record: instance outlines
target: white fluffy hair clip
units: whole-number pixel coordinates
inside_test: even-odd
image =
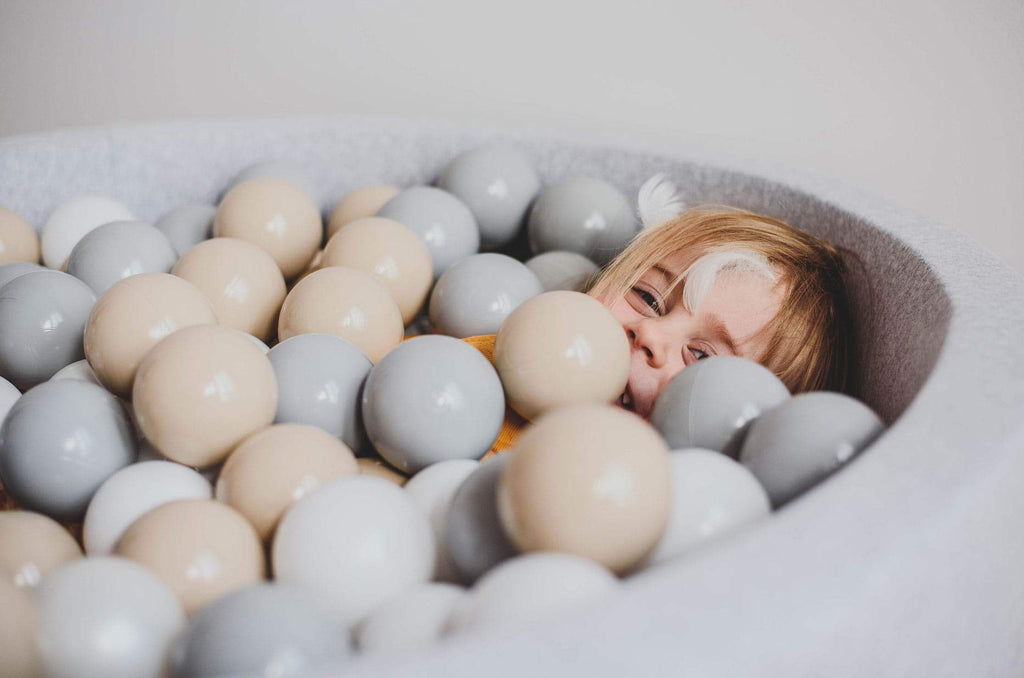
[[[660,225],[672,219],[685,211],[686,205],[679,195],[676,185],[667,179],[664,173],[657,173],[644,182],[638,192],[638,210],[643,229]]]

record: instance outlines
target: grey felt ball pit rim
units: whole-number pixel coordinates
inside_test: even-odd
[[[152,221],[178,203],[211,202],[240,168],[266,157],[291,157],[308,167],[326,208],[348,190],[368,183],[427,184],[459,151],[507,134],[536,159],[544,184],[571,174],[601,175],[633,196],[644,179],[661,170],[682,186],[685,199],[732,204],[778,216],[858,251],[875,285],[875,313],[867,318],[862,290],[854,295],[865,378],[861,395],[891,426],[866,452],[835,476],[756,527],[665,568],[637,577],[607,604],[513,633],[459,639],[416,657],[362,660],[347,669],[352,676],[569,675],[864,676],[1019,675],[1023,670],[1018,637],[1024,614],[1024,550],[1017,540],[1024,514],[1024,341],[1024,279],[964,234],[862,192],[807,173],[689,153],[674,159],[652,149],[618,150],[591,145],[577,131],[472,125],[409,118],[341,117],[194,121],[102,127],[0,139],[0,201],[37,224],[61,201],[81,193],[105,194],[125,202],[140,219]]]

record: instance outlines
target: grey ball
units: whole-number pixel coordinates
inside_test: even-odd
[[[174,208],[162,216],[155,222],[154,226],[165,234],[174,248],[179,258],[197,244],[212,237],[213,221],[217,210],[215,206],[202,204],[185,204]]]
[[[656,400],[650,421],[662,435],[671,449],[700,448],[722,452],[736,459],[750,423],[765,411],[787,400],[790,396],[788,389],[778,377],[765,367],[753,361],[733,356],[716,356],[701,360],[683,370],[670,380]]]
[[[96,299],[95,294],[85,283],[70,275],[57,271],[45,270],[23,274],[0,288],[0,375],[8,379],[23,391],[45,381],[62,368],[84,358],[83,335],[85,326]]]
[[[308,172],[294,161],[286,159],[266,159],[252,164],[242,169],[232,180],[226,189],[225,193],[235,186],[245,181],[256,178],[274,178],[284,180],[301,189],[316,202],[318,202],[314,183]]]
[[[463,201],[473,213],[479,227],[482,247],[488,249],[498,248],[513,239],[522,228],[529,207],[541,188],[540,178],[532,162],[521,149],[506,143],[498,142],[479,147],[460,154],[443,169],[436,182],[438,187],[451,193]]]
[[[306,591],[288,584],[260,583],[220,598],[198,612],[172,650],[173,675],[177,678],[210,678],[233,675],[298,676],[346,661],[351,655],[350,641],[345,630],[336,626]]]
[[[638,223],[631,204],[620,190],[603,180],[589,177],[576,177],[562,180],[544,189],[534,203],[529,214],[527,229],[531,250],[536,254],[557,250],[571,251],[584,255],[602,266],[622,251],[638,231]]]
[[[446,549],[463,582],[470,585],[496,565],[517,555],[518,551],[505,533],[500,521],[497,505],[497,488],[502,473],[515,452],[506,452],[487,459],[461,484],[453,497],[449,511],[444,536]]]
[[[2,287],[12,280],[28,273],[49,270],[37,264],[24,262],[15,262],[2,265],[0,265],[0,287]]]
[[[494,253],[483,253],[469,256],[457,262],[440,277],[431,294],[429,305],[429,315],[431,323],[437,332],[459,338],[480,335],[496,334],[502,323],[521,303],[545,291],[536,275],[522,263],[506,255]]]
[[[460,199],[441,189],[427,186],[414,186],[403,191],[387,202],[378,212],[377,216],[394,220],[411,229],[425,242],[432,258],[435,280],[458,260],[477,252],[480,246],[480,233],[472,212]]]
[[[45,514],[59,521],[80,521],[93,495],[103,482],[117,471],[134,462],[137,457],[136,438],[127,413],[119,400],[100,386],[80,380],[56,380],[41,384],[22,395],[11,409],[0,431],[0,480],[19,506]]]
[[[582,291],[590,280],[600,269],[596,264],[586,257],[575,252],[556,250],[540,254],[529,259],[525,264],[537,277],[546,291],[566,290],[571,291]]]
[[[811,392],[796,395],[765,413],[754,422],[742,446],[740,460],[766,488],[774,508],[779,507],[800,495],[837,470],[875,440],[884,430],[884,423],[869,407],[854,398],[835,392]]]
[[[163,232],[151,225],[140,221],[116,221],[101,226],[86,234],[74,247],[68,259],[67,272],[90,286],[96,294],[100,295],[120,280],[141,273],[168,273],[177,261],[178,255],[170,240]]]
[[[502,386],[494,367],[477,349],[464,342],[450,337],[434,335],[410,339],[393,349],[373,367],[365,384],[362,403],[362,414],[368,437],[375,448],[391,465],[407,474],[414,473],[431,464],[450,459],[477,459],[484,455],[497,437],[504,420],[505,402]]]
[[[363,385],[372,366],[371,360],[354,344],[334,335],[311,333],[294,336],[276,345],[268,353],[278,384],[278,405],[275,423],[295,423],[315,426],[340,439],[355,452],[365,447],[365,435],[361,415],[361,401]]]

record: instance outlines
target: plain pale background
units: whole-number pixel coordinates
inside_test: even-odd
[[[207,116],[357,113],[420,114],[453,119],[560,126],[620,145],[657,144],[669,152],[713,152],[739,159],[754,158],[834,177],[962,228],[1020,271],[1024,271],[1024,8],[1022,0],[850,2],[846,0],[607,2],[521,0],[517,2],[370,0],[218,0],[170,2],[99,0],[0,0],[0,136],[88,124]]]

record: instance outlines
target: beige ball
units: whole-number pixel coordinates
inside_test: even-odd
[[[376,215],[383,205],[400,192],[399,188],[389,185],[374,185],[356,189],[349,193],[339,201],[333,210],[328,220],[327,235],[329,239],[344,226],[356,220]]]
[[[322,218],[314,201],[302,190],[289,182],[275,178],[264,177],[247,180],[233,187],[221,200],[214,218],[213,233],[215,237],[232,237],[252,242],[267,251],[276,262],[285,278],[290,279],[301,273],[313,257],[320,244],[323,234]]]
[[[39,678],[42,674],[42,670],[38,639],[39,622],[37,607],[35,601],[28,591],[0,577],[0,673],[6,678]]]
[[[68,561],[82,556],[82,550],[68,531],[56,521],[44,515],[28,511],[0,511],[0,579],[5,579],[19,587],[34,587],[48,573]]]
[[[501,326],[495,341],[495,365],[503,384],[508,402],[519,414],[530,420],[553,408],[576,403],[612,403],[622,394],[629,377],[630,350],[626,334],[618,320],[600,302],[584,294],[568,291],[551,291],[529,299],[513,311]]]
[[[392,468],[382,461],[377,459],[369,458],[357,458],[358,472],[362,475],[368,475],[378,477],[389,481],[399,486],[404,486],[408,480],[408,478]]]
[[[277,383],[271,363],[263,351],[243,334],[232,329],[218,326],[199,326],[180,330],[156,346],[140,364],[133,389],[133,402],[138,424],[145,438],[168,459],[196,467],[207,467],[222,461],[233,448],[246,437],[271,424],[276,414],[277,400]]]
[[[255,528],[261,539],[268,541],[281,517],[292,504],[327,482],[359,472],[355,456],[344,443],[319,428],[295,424],[278,424],[262,430],[245,439],[230,454],[221,471],[216,486],[216,498],[241,512]]]
[[[274,336],[279,311],[286,294],[285,281],[274,259],[263,249],[249,242],[233,238],[216,238],[201,242],[188,251],[174,266],[171,273],[191,282],[210,299],[220,324],[248,333],[264,341],[269,341]]]
[[[129,396],[137,369],[144,356],[161,340],[181,328],[198,325],[216,325],[217,319],[212,304],[203,292],[184,279],[165,273],[133,275],[116,283],[99,297],[91,312],[84,334],[84,349],[89,365],[103,385],[112,392],[123,397]]]
[[[671,504],[670,451],[658,433],[637,416],[609,405],[584,404],[561,408],[544,416],[523,434],[499,482],[497,499],[500,518],[508,535],[522,551],[559,551],[586,557],[620,573],[638,563],[657,545],[667,525]]]
[[[232,592],[259,582],[265,575],[265,559],[262,544],[253,528],[239,512],[224,504],[208,499],[192,499],[166,503],[145,513],[126,530],[115,548],[114,554],[132,559],[155,573],[179,599],[187,614],[192,614],[211,602]]]
[[[9,263],[18,262],[38,263],[40,256],[40,243],[38,235],[34,228],[17,213],[3,206],[0,206],[0,265]]]
[[[390,219],[371,217],[351,222],[336,233],[328,243],[324,251],[322,266],[345,266],[365,271],[386,285],[392,297],[398,305],[405,325],[410,323],[424,305],[433,280],[433,267],[430,253],[426,245],[415,233],[398,222]]]
[[[287,296],[281,310],[278,329],[279,341],[304,333],[324,333],[336,335],[355,344],[375,363],[404,338],[404,328],[401,312],[385,286],[369,274],[353,268],[331,266],[312,273],[297,284]]]

